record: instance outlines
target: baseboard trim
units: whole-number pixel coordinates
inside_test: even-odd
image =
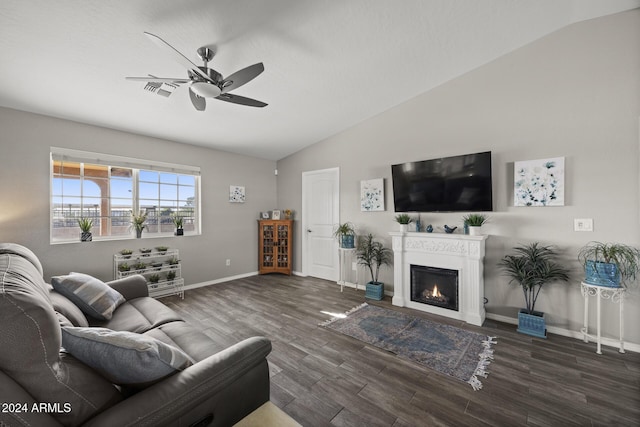
[[[196,289],[199,288],[229,281],[253,276],[258,275],[258,271],[253,272],[245,273],[233,276],[230,276],[210,281],[197,283],[184,286],[184,290]]]
[[[547,331],[554,334],[577,339],[583,340],[583,334],[580,332],[554,326],[547,325]],[[518,319],[496,314],[486,312],[485,318],[505,323],[517,325],[518,323]],[[601,344],[618,349],[619,347],[619,341],[606,337],[602,337]],[[640,344],[637,344],[625,341],[624,346],[625,351],[640,352]],[[594,346],[594,352],[595,350],[595,342],[593,342]]]

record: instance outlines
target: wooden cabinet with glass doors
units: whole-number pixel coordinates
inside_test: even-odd
[[[292,234],[293,220],[258,220],[259,230],[259,274],[276,273],[291,275],[292,265]]]

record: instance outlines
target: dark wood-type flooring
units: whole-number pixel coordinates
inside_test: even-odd
[[[489,368],[489,378],[482,378],[483,389],[475,392],[470,385],[407,361],[365,343],[318,326],[320,322],[331,318],[326,312],[341,313],[365,301],[364,291],[347,288],[341,293],[338,284],[318,279],[266,274],[187,291],[183,301],[174,296],[162,300],[203,330],[205,334],[230,345],[250,336],[261,335],[271,338],[273,350],[269,357],[272,402],[304,426],[574,426],[640,426],[640,353],[619,354],[615,348],[603,347],[603,355],[595,355],[595,344],[551,334],[546,341],[517,333],[515,326],[487,320],[482,328],[458,321],[392,306],[390,300],[367,302],[497,337],[493,361]]]

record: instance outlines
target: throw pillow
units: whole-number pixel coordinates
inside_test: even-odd
[[[79,307],[84,313],[98,320],[110,320],[115,309],[125,301],[124,297],[118,292],[100,280],[89,275],[85,274],[72,272],[69,275],[52,277],[52,284],[55,290],[66,297]]]
[[[147,386],[191,365],[192,362],[188,356],[178,348],[171,346],[151,337],[127,331],[115,331],[105,328],[62,327],[62,345],[66,351],[84,363],[95,369],[114,384],[130,386]]]

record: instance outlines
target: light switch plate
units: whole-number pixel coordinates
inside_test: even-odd
[[[583,219],[585,218],[581,219],[574,219],[574,231],[584,231],[589,232],[593,231],[593,219],[589,218]]]

